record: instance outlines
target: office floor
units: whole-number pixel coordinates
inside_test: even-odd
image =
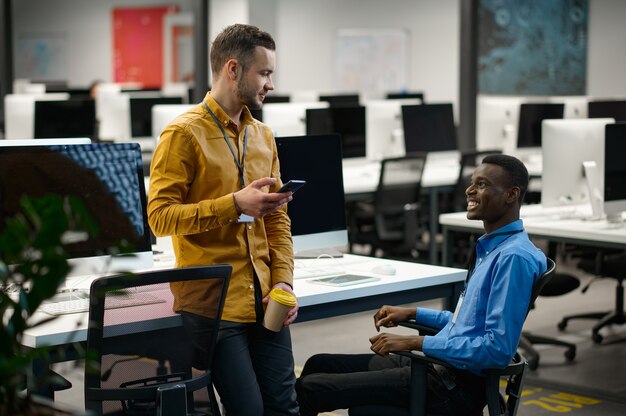
[[[565,413],[575,416],[594,415],[616,416],[626,414],[626,325],[602,331],[606,338],[602,345],[595,345],[590,338],[590,329],[594,321],[572,321],[564,333],[556,330],[556,324],[562,316],[583,311],[600,311],[613,307],[615,292],[615,281],[611,279],[597,279],[585,295],[578,290],[560,297],[538,299],[536,306],[527,319],[525,329],[534,333],[550,336],[557,336],[577,344],[578,349],[575,361],[568,364],[563,356],[563,349],[555,347],[540,347],[541,361],[539,369],[530,373],[526,380],[524,396],[518,415],[546,415]],[[372,322],[373,310],[359,313],[321,320],[295,324],[292,328],[293,347],[297,374],[301,370],[307,358],[315,353],[328,352],[356,353],[369,351],[368,338],[375,334]],[[56,367],[60,372],[69,376],[74,382],[74,389],[57,393],[57,401],[82,406],[82,384],[80,370],[66,364]],[[581,278],[583,287],[591,277],[573,268],[573,262],[566,259],[559,259],[558,272],[572,272]],[[431,301],[420,304],[427,307],[441,308],[441,301]],[[347,411],[339,410],[325,415],[347,416]],[[389,331],[400,332],[410,330],[399,328]]]

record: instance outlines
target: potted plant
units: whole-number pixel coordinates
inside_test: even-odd
[[[27,379],[26,375],[33,359],[46,359],[49,348],[24,349],[21,342],[24,331],[42,322],[33,322],[32,317],[42,302],[53,296],[64,281],[70,269],[63,243],[69,240],[73,242],[97,233],[97,228],[83,203],[77,198],[49,195],[36,198],[25,198],[20,201],[21,211],[13,217],[0,221],[0,295],[0,317],[3,317],[0,331],[0,415],[45,415],[69,414],[64,411],[56,409],[53,403],[46,404],[25,392],[27,382],[33,384],[28,386],[29,390],[41,383],[54,382],[47,376],[38,380]],[[47,322],[55,317],[51,317],[42,321]]]

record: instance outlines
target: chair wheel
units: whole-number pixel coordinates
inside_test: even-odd
[[[603,338],[603,336],[598,333],[592,333],[592,337],[593,341],[597,344],[600,344],[602,342]]]
[[[566,321],[562,321],[557,324],[558,329],[562,331],[566,328],[567,324],[567,322]]]
[[[576,355],[576,351],[575,348],[570,348],[572,349],[567,349],[564,355],[567,360],[568,361],[572,361],[574,360]]]

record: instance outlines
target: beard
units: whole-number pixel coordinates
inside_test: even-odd
[[[258,110],[262,108],[262,103],[258,97],[258,92],[248,83],[244,72],[241,76],[237,83],[237,89],[236,93],[238,98],[250,109],[254,110]]]

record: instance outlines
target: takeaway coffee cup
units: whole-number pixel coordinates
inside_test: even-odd
[[[290,293],[278,288],[271,289],[269,296],[269,301],[265,313],[263,324],[266,329],[276,332],[279,332],[283,326],[283,323],[287,316],[288,311],[295,306],[297,302],[295,297]]]

